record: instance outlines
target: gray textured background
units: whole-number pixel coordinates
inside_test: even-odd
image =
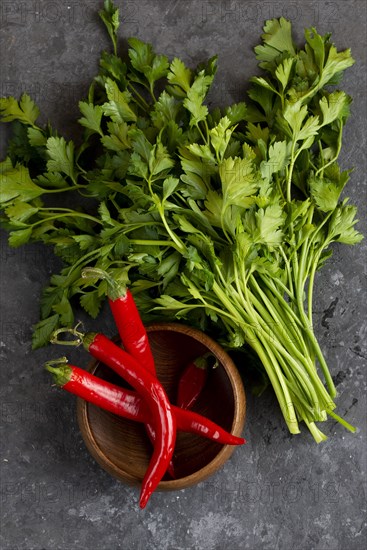
[[[154,495],[146,510],[138,511],[138,491],[120,484],[99,468],[86,451],[76,425],[74,398],[50,387],[49,379],[40,366],[55,350],[30,351],[31,326],[37,321],[40,293],[56,264],[51,253],[36,245],[10,250],[2,233],[1,248],[1,322],[0,327],[1,381],[1,549],[142,549],[182,550],[197,549],[361,550],[366,545],[366,441],[366,327],[365,242],[357,247],[336,246],[334,255],[317,279],[315,302],[315,327],[339,390],[338,411],[359,428],[354,436],[332,421],[325,427],[330,440],[317,446],[305,430],[301,436],[288,435],[271,392],[256,400],[248,393],[247,446],[237,450],[223,469],[208,481],[186,491]],[[359,219],[366,220],[366,3],[362,0],[320,2],[296,1],[291,2],[174,0],[117,1],[124,16],[122,37],[136,36],[153,43],[157,51],[182,58],[189,66],[219,52],[219,68],[211,103],[222,104],[243,99],[248,78],[257,72],[252,47],[258,43],[264,19],[283,15],[293,20],[296,38],[301,40],[304,26],[315,25],[320,33],[331,32],[339,50],[350,46],[357,61],[342,85],[353,97],[352,115],[345,132],[342,167],[356,166],[346,193],[359,207]],[[1,3],[1,95],[17,95],[26,90],[37,100],[42,112],[67,138],[76,136],[77,101],[83,97],[96,70],[99,52],[110,44],[96,14],[102,3],[96,0],[75,1],[17,0]],[[5,138],[3,128],[0,147],[4,152]],[[366,225],[360,222],[359,228],[365,233]]]

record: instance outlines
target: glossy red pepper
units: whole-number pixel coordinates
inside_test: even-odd
[[[122,343],[125,350],[141,364],[147,370],[156,375],[154,360],[151,350],[147,333],[132,295],[129,289],[122,285],[102,269],[90,267],[92,268],[85,268],[82,272],[82,278],[100,278],[105,280],[107,284],[107,292],[109,305]]]
[[[173,454],[176,436],[176,422],[172,412],[170,403],[164,389],[156,377],[150,372],[145,369],[130,355],[102,334],[88,333],[82,339],[84,347],[96,358],[111,368],[135,389],[139,392],[146,402],[152,414],[156,438],[152,457],[142,483],[142,488],[140,498],[140,507],[144,508],[153,492],[166,472]]]
[[[145,423],[149,417],[150,411],[141,396],[134,391],[123,388],[101,379],[87,371],[60,361],[56,362],[51,362],[45,366],[53,375],[55,383],[67,391],[105,410],[128,419]],[[191,411],[184,410],[176,406],[172,406],[172,412],[176,418],[177,430],[196,434],[222,444],[235,445],[241,445],[245,443],[245,439],[233,435],[215,423],[199,414]],[[54,363],[60,365],[55,367]]]
[[[199,357],[189,363],[185,368],[179,380],[176,404],[180,407],[188,410],[196,401],[203,389],[207,380],[208,372],[209,358],[212,354],[206,354]]]
[[[132,295],[129,289],[122,285],[102,269],[90,267],[82,270],[82,278],[100,278],[105,280],[107,284],[107,292],[109,305],[124,349],[142,365],[142,366],[156,376],[156,371],[154,361],[149,342],[147,333]],[[154,448],[155,443],[154,435],[156,431],[149,418],[146,427],[146,432]],[[173,478],[174,475],[172,462],[169,463],[168,471]]]
[[[109,298],[109,305],[115,321],[124,349],[133,357],[147,370],[156,376],[156,371],[154,361],[149,342],[147,333],[140,316],[131,292],[128,288],[125,294],[116,299]]]

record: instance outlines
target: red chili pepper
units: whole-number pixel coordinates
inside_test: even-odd
[[[122,343],[125,350],[141,364],[145,368],[152,373],[156,374],[154,359],[150,347],[147,333],[130,290],[111,277],[106,271],[98,268],[85,268],[82,272],[82,278],[100,278],[106,280],[108,289],[107,292],[109,304]]]
[[[68,364],[63,359],[46,363],[47,370],[53,374],[55,383],[67,391],[105,410],[128,419],[145,423],[149,417],[150,412],[146,404],[140,395],[134,391],[123,388],[101,379],[85,370]],[[173,405],[172,410],[177,422],[177,430],[196,434],[225,445],[241,445],[245,443],[245,439],[233,435],[215,423],[200,414],[185,410]]]
[[[114,414],[122,416],[128,419],[135,420],[142,423],[148,415],[149,411],[140,396],[135,392],[120,387],[109,382],[105,381],[78,367],[68,364],[61,359],[46,363],[45,368],[53,374],[54,382],[65,390],[97,406]]]
[[[149,342],[147,333],[132,295],[129,289],[122,285],[112,277],[105,271],[99,268],[90,267],[82,270],[82,278],[97,278],[104,279],[107,284],[107,292],[109,305],[124,349],[142,365],[146,369],[156,376],[156,371],[154,361]],[[146,425],[146,432],[153,446],[155,445],[155,440],[152,434],[156,431],[149,420]],[[173,478],[174,475],[172,462],[169,463],[168,471]]]
[[[208,376],[208,366],[209,362],[208,360],[211,354],[206,354],[195,359],[186,366],[179,380],[176,405],[185,409],[189,409],[196,401],[204,387]]]
[[[173,454],[176,436],[176,425],[175,418],[172,414],[171,406],[163,387],[154,375],[145,369],[132,357],[124,350],[119,347],[105,336],[97,333],[88,333],[82,337],[83,346],[90,352],[92,356],[101,361],[111,368],[143,396],[153,417],[156,439],[152,457],[142,483],[142,488],[140,498],[140,507],[144,508],[152,494],[166,472]]]

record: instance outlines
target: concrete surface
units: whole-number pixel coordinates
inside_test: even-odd
[[[94,462],[86,450],[76,424],[74,398],[50,387],[49,379],[41,367],[51,350],[30,351],[31,325],[37,322],[40,293],[56,265],[53,255],[40,246],[34,245],[15,250],[8,249],[4,233],[1,242],[1,496],[1,550],[85,550],[92,549],[227,550],[355,550],[365,548],[366,540],[366,371],[366,293],[365,276],[366,241],[357,247],[340,246],[317,279],[315,326],[339,389],[338,411],[359,428],[354,436],[331,421],[325,428],[330,440],[317,446],[305,430],[302,435],[291,437],[286,431],[271,391],[257,400],[248,392],[247,446],[237,450],[223,469],[205,483],[180,493],[155,494],[146,510],[138,511],[138,492],[115,481]],[[354,98],[351,117],[345,133],[343,167],[356,166],[346,193],[359,205],[359,219],[366,220],[366,3],[362,0],[314,2],[296,0],[291,2],[175,0],[118,1],[124,15],[123,37],[136,36],[153,43],[157,51],[181,57],[189,66],[219,52],[219,69],[211,101],[218,104],[241,100],[248,78],[257,72],[252,47],[258,43],[264,19],[283,15],[293,20],[297,38],[301,39],[304,26],[315,25],[320,33],[331,32],[339,50],[350,46],[357,61],[344,82],[344,87]],[[35,97],[42,111],[65,136],[72,137],[76,130],[77,106],[96,70],[100,50],[110,44],[95,13],[102,3],[96,0],[61,2],[48,0],[17,0],[1,2],[1,95],[18,95],[25,89]],[[248,391],[252,381],[245,379]],[[2,133],[2,151],[6,139]]]

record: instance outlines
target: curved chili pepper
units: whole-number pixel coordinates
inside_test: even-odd
[[[142,488],[140,498],[140,507],[144,508],[152,494],[166,472],[173,454],[176,436],[176,422],[172,412],[170,403],[163,387],[154,375],[145,369],[132,357],[124,350],[119,347],[105,336],[99,333],[88,333],[82,338],[84,347],[90,352],[92,356],[101,361],[111,368],[143,396],[152,414],[156,433],[156,439],[152,457],[142,483]]]
[[[129,289],[122,285],[102,269],[94,267],[88,267],[82,270],[82,278],[97,278],[104,279],[107,284],[108,303],[111,311],[124,349],[142,365],[146,369],[156,376],[156,372],[154,360],[151,350],[146,330],[141,318],[133,297]],[[154,435],[155,431],[150,419],[146,425],[146,431],[151,443],[154,448],[155,442]],[[169,474],[174,477],[173,465],[171,460],[168,469]]]
[[[146,423],[150,413],[149,409],[140,395],[134,391],[123,388],[101,379],[87,371],[59,360],[46,363],[46,369],[53,374],[55,383],[67,391],[107,411],[130,420]],[[172,406],[172,412],[176,418],[177,430],[195,434],[222,444],[235,445],[241,445],[245,443],[245,439],[233,435],[209,419],[191,411],[184,410],[176,406]],[[56,362],[59,366],[53,366]]]
[[[125,350],[133,357],[140,362],[142,366],[156,376],[156,371],[154,361],[149,342],[147,333],[140,316],[131,292],[128,288],[125,294],[114,300],[109,298],[109,305],[115,321],[118,332]]]
[[[97,278],[104,279],[107,284],[107,292],[109,305],[120,337],[124,348],[130,355],[140,362],[142,366],[156,376],[154,360],[150,347],[147,333],[132,295],[129,289],[122,285],[112,277],[105,271],[99,268],[90,267],[82,269],[82,278]]]

